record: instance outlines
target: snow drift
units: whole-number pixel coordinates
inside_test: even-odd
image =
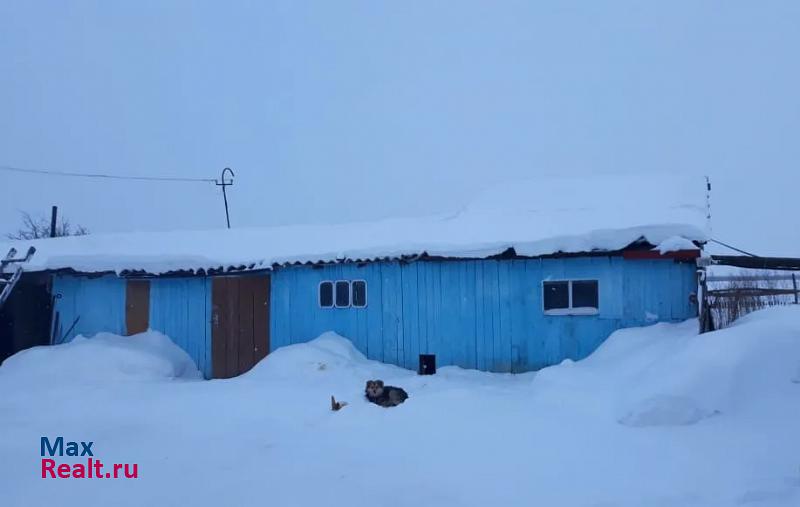
[[[731,328],[701,335],[697,335],[697,323],[693,320],[678,324],[661,323],[650,327],[625,329],[616,332],[588,358],[578,363],[568,362],[540,371],[534,383],[556,392],[563,389],[598,391],[621,424],[632,426],[669,426],[695,424],[711,416],[736,413],[764,403],[765,397],[792,396],[792,383],[800,355],[800,308],[792,306],[768,309],[748,315]]]
[[[648,367],[632,376],[627,383],[626,398],[632,401],[631,411],[622,416],[622,422],[633,425],[690,424],[714,414],[735,413],[764,403],[764,398],[782,395],[791,396],[796,388],[790,384],[800,355],[800,307],[778,307],[751,314],[743,318],[732,327],[713,333],[667,339],[659,347],[659,352],[648,361]]]
[[[125,382],[130,381],[149,381],[180,378],[189,379],[203,378],[191,358],[167,337],[155,331],[124,337],[106,333],[99,333],[90,338],[80,335],[70,342],[61,345],[35,347],[18,353],[5,360],[0,368],[0,381],[9,382],[41,381],[52,382],[54,375],[58,375],[58,384],[77,383],[81,384]]]
[[[195,378],[198,372],[186,366],[187,357],[157,333],[126,338],[103,335],[56,347],[35,349],[13,357],[0,367],[0,472],[8,505],[85,505],[89,503],[121,505],[263,505],[266,491],[275,505],[419,505],[420,497],[440,505],[530,505],[532,500],[545,505],[692,506],[757,504],[787,507],[800,503],[800,476],[797,469],[800,384],[795,383],[800,365],[800,307],[770,309],[750,315],[730,329],[697,336],[695,321],[618,331],[589,358],[522,375],[496,374],[446,367],[433,376],[419,376],[410,371],[366,359],[349,341],[330,332],[311,342],[278,349],[245,375],[225,380],[174,382],[174,378]],[[59,435],[94,440],[98,455],[106,460],[139,462],[141,478],[134,482],[42,481],[35,466],[40,435]],[[363,400],[364,381],[375,378],[405,388],[411,397],[401,406],[385,409]],[[350,403],[337,413],[330,410],[330,395]]]

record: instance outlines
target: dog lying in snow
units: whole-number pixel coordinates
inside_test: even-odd
[[[365,395],[368,401],[383,407],[391,407],[396,406],[402,403],[408,398],[408,394],[401,388],[390,386],[385,386],[383,380],[368,380],[366,383]]]

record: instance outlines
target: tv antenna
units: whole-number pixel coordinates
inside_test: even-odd
[[[227,226],[228,229],[230,229],[230,224],[228,203],[227,199],[226,190],[226,186],[233,186],[233,178],[235,175],[233,171],[227,167],[222,171],[220,180],[215,180],[215,184],[222,187]],[[226,181],[225,176],[226,172],[230,172],[230,179]]]

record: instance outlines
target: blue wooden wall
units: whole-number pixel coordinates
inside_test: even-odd
[[[193,359],[206,378],[211,378],[210,279],[202,277],[187,278],[155,278],[150,280],[149,328],[166,334]],[[108,332],[122,335],[126,334],[125,313],[126,279],[110,275],[94,278],[72,275],[55,275],[53,279],[53,294],[57,295],[54,311],[59,313],[60,329],[54,332],[55,343],[69,342],[78,334],[90,337],[99,332]],[[80,317],[72,332],[66,333],[76,317]]]
[[[437,364],[504,372],[526,371],[557,363],[567,358],[578,360],[591,354],[615,329],[649,324],[658,321],[676,321],[694,317],[697,309],[689,301],[689,293],[696,291],[695,266],[690,263],[676,263],[671,260],[625,260],[620,257],[579,257],[562,259],[389,262],[336,264],[319,267],[299,266],[276,269],[272,274],[270,348],[309,341],[331,330],[351,339],[358,349],[373,359],[416,370],[419,353],[437,354]],[[211,278],[151,278],[150,307],[150,328],[166,334],[193,358],[206,377],[212,377],[210,313]],[[93,278],[56,274],[53,287],[63,333],[79,315],[78,325],[61,341],[68,341],[78,334],[89,336],[101,331],[125,334],[125,280],[111,275]],[[599,280],[599,315],[590,316],[548,316],[542,310],[542,280],[593,279]],[[321,280],[367,280],[368,302],[367,308],[325,309],[318,307],[318,285]]]
[[[193,278],[160,278],[151,280],[150,291],[150,316],[149,327],[168,336],[191,357],[205,378],[212,378],[211,338],[210,319],[211,311],[210,306],[211,282],[209,278],[197,277]]]
[[[678,264],[670,260],[625,260],[620,257],[583,257],[575,258],[523,260],[425,261],[411,263],[385,262],[365,264],[339,264],[320,267],[299,266],[279,269],[272,274],[271,350],[288,344],[309,341],[329,329],[349,338],[370,358],[416,370],[420,353],[437,354],[437,364],[504,372],[527,371],[558,363],[567,358],[577,360],[589,356],[615,329],[649,324],[658,321],[675,321],[695,317],[696,309],[689,301],[689,293],[696,290],[694,264]],[[542,311],[542,280],[587,279],[599,280],[600,314],[592,316],[547,316]],[[317,291],[320,280],[365,279],[368,286],[368,308],[319,308]]]
[[[54,312],[58,312],[60,332],[56,329],[53,336],[55,343],[68,342],[78,335],[91,336],[99,332],[108,332],[118,334],[125,334],[125,308],[126,286],[125,280],[112,275],[92,278],[68,275],[54,275],[53,280],[52,293],[55,298]],[[69,330],[76,318],[78,319],[73,329]]]

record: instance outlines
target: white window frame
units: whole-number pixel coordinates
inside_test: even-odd
[[[334,283],[334,287],[333,302],[335,308],[350,308],[351,306],[352,293],[350,284],[350,280],[336,280]],[[346,284],[348,292],[347,303],[346,305],[338,305],[337,290],[338,292],[337,286],[340,282]]]
[[[335,307],[335,284],[333,280],[321,280],[318,285],[318,304],[319,308],[328,309]],[[321,300],[321,286],[325,283],[332,283],[332,302],[331,306],[323,306]]]
[[[574,279],[546,279],[541,281],[541,300],[542,310],[545,315],[554,316],[590,316],[599,314],[600,298],[600,286],[599,279],[593,278],[576,278]],[[596,282],[598,294],[598,308],[588,307],[573,307],[572,303],[573,299],[573,282]],[[561,282],[568,282],[568,308],[545,309],[545,283],[558,283]]]
[[[361,309],[362,308],[367,308],[369,300],[368,295],[368,285],[366,279],[356,279],[351,281],[350,282],[350,302],[352,307]],[[364,294],[365,304],[362,306],[358,306],[354,304],[353,297],[353,290],[352,285],[357,282],[363,282],[364,286]]]

